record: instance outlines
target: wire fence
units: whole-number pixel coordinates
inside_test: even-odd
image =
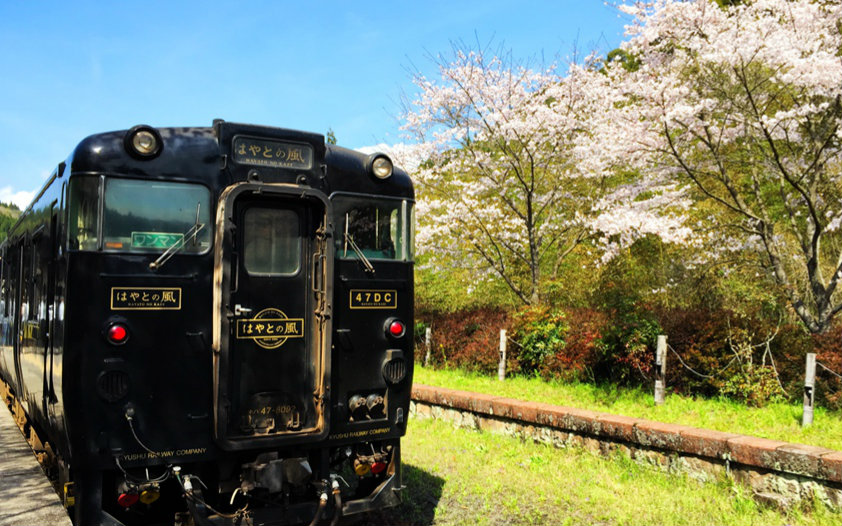
[[[825,365],[821,362],[820,361],[816,361],[816,365],[820,367],[827,372],[836,377],[842,380],[842,374],[840,374],[832,370]]]
[[[740,358],[737,355],[733,356],[729,362],[724,366],[711,374],[705,374],[698,371],[686,363],[679,353],[669,344],[667,347],[677,359],[681,366],[685,368],[690,373],[702,379],[714,379],[722,377],[723,373],[729,369]],[[823,363],[817,360],[816,365],[838,379],[842,380],[842,374],[836,372]],[[773,357],[770,356],[770,365],[775,369],[776,377],[778,376]],[[786,393],[786,390],[781,386],[782,390]]]
[[[713,381],[727,379],[726,373],[736,364],[743,362],[752,350],[765,347],[762,357],[762,366],[771,365],[777,383],[782,393],[791,398],[790,394],[784,387],[769,344],[775,335],[771,335],[767,340],[759,344],[744,347],[745,352],[741,353],[736,350],[730,360],[723,366],[712,371],[701,371],[689,364],[674,347],[666,343],[666,336],[659,336],[659,340],[663,338],[664,346],[663,357],[657,356],[654,364],[656,392],[656,403],[663,403],[663,396],[666,380],[666,352],[669,351],[675,358],[683,369],[698,378]],[[807,413],[809,408],[809,420],[812,421],[812,408],[814,392],[815,371],[809,368],[816,366],[842,382],[842,375],[825,364],[815,359],[816,355],[812,354],[812,358],[808,355],[805,377],[804,398],[805,418],[803,422],[807,422]],[[508,335],[506,330],[502,328],[500,338],[498,377],[501,381],[506,377],[507,347],[512,344],[522,350],[524,346],[515,339]],[[427,327],[424,336],[416,333],[415,338],[416,346],[426,348],[424,364],[428,366],[431,356],[431,328]],[[647,381],[651,381],[650,377],[639,364],[635,365],[643,378]]]

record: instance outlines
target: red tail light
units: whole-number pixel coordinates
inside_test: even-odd
[[[109,327],[107,331],[107,338],[109,342],[115,345],[119,345],[125,343],[128,338],[128,332],[125,326],[118,324],[114,324]]]
[[[387,330],[390,335],[395,338],[400,338],[405,334],[406,330],[406,326],[402,321],[398,320],[390,320],[387,326]]]
[[[139,500],[139,496],[137,493],[130,492],[126,493],[122,493],[117,497],[118,504],[122,507],[127,508],[135,504]]]

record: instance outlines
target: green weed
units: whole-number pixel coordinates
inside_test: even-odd
[[[565,525],[600,524],[605,526],[654,524],[669,525],[799,525],[834,526],[842,523],[842,514],[828,509],[820,502],[786,513],[756,505],[748,491],[726,479],[716,483],[700,483],[686,476],[664,473],[640,464],[622,453],[604,458],[577,448],[558,449],[509,437],[458,429],[439,421],[413,419],[403,443],[402,455],[405,463],[404,502],[399,508],[368,518],[368,524],[445,525]]]
[[[529,400],[606,412],[645,419],[750,435],[766,438],[842,450],[842,420],[839,413],[816,407],[814,413],[814,424],[806,428],[801,427],[801,406],[782,402],[771,403],[761,408],[748,406],[725,398],[707,399],[668,393],[665,405],[655,407],[652,392],[636,388],[624,388],[613,385],[597,385],[584,383],[549,381],[534,378],[512,377],[502,382],[494,378],[464,371],[416,367],[414,382],[423,384],[484,393],[524,400]]]

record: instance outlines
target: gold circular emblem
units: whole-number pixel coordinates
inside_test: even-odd
[[[289,337],[301,337],[302,335],[296,320],[290,320],[283,311],[275,308],[266,308],[257,313],[253,319],[249,320],[251,332],[250,336],[255,342],[259,346],[266,349],[276,349],[285,343]]]

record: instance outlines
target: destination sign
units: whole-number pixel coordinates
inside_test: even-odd
[[[308,170],[312,167],[314,154],[311,146],[306,144],[277,141],[238,136],[233,139],[233,152],[234,162],[251,165]]]
[[[160,248],[165,249],[183,241],[183,234],[179,233],[142,232],[131,232],[131,246],[134,248]]]

